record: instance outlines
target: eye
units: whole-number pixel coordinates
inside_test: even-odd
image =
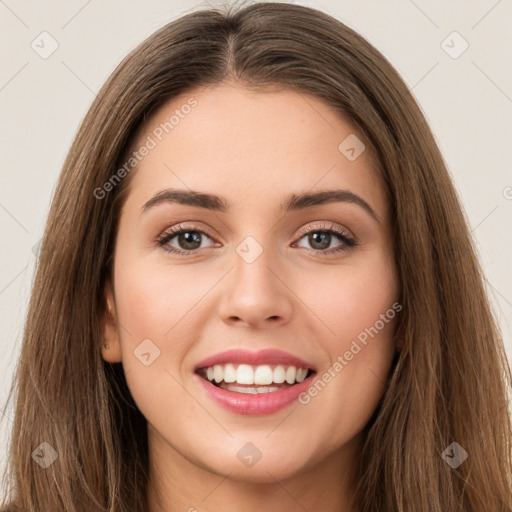
[[[310,228],[301,228],[300,233],[304,235],[299,240],[299,242],[304,239],[312,246],[312,249],[305,248],[315,253],[323,253],[327,255],[340,252],[341,251],[346,251],[358,244],[348,230],[337,226],[332,223],[324,223],[323,225]],[[338,239],[341,243],[337,246],[328,250],[326,250],[331,244],[333,237]]]
[[[302,235],[298,242],[306,238],[308,243],[313,247],[310,249],[303,247],[307,250],[316,254],[323,254],[328,255],[342,251],[346,251],[358,244],[349,231],[332,223],[324,223],[308,228],[303,228],[299,231]],[[193,255],[200,249],[205,248],[202,244],[202,238],[213,239],[206,231],[193,225],[187,227],[181,224],[170,228],[166,231],[156,240],[157,244],[169,252],[185,256]],[[338,246],[328,249],[331,244],[333,237],[340,242]],[[171,243],[176,238],[177,247]]]
[[[201,248],[201,238],[206,237],[211,239],[207,232],[195,226],[186,227],[180,224],[169,229],[160,236],[157,240],[158,245],[162,247],[169,252],[187,256],[195,253],[195,251]],[[173,246],[170,242],[176,238],[177,244],[182,248]]]

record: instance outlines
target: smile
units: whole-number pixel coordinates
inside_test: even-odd
[[[214,365],[200,370],[199,375],[220,388],[235,392],[242,393],[252,394],[274,392],[278,390],[301,382],[307,377],[309,370],[305,368],[298,368],[294,366],[274,365],[276,366],[266,365],[253,366],[246,364],[235,364],[230,363],[223,365]]]
[[[278,411],[294,402],[300,393],[309,386],[316,371],[307,362],[281,351],[270,349],[256,353],[238,350],[231,351],[216,355],[204,361],[197,366],[195,372],[199,379],[201,386],[209,398],[222,407],[238,414],[270,414]]]

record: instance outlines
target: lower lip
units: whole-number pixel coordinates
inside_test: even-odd
[[[196,377],[207,394],[213,401],[222,407],[232,412],[243,415],[266,415],[278,412],[297,400],[298,396],[309,387],[315,374],[313,374],[300,383],[284,389],[272,392],[256,394],[248,394],[229,391],[218,387],[198,375]]]

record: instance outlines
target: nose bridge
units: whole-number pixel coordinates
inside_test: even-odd
[[[284,319],[288,317],[291,311],[290,297],[287,292],[287,288],[279,277],[279,264],[276,250],[270,246],[272,236],[248,235],[235,248],[233,263],[234,268],[230,284],[222,299],[221,314],[225,319],[236,318],[252,325],[269,318],[276,319]]]
[[[273,273],[270,269],[279,267],[278,262],[274,256],[276,252],[271,245],[271,237],[263,234],[256,235],[248,235],[235,248],[236,256],[234,259],[234,278],[235,284],[240,283],[247,294],[254,293],[268,293],[268,288],[275,289],[275,269]]]

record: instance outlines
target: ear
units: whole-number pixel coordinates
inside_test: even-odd
[[[104,301],[102,327],[102,331],[103,337],[101,350],[103,359],[110,363],[114,363],[121,362],[122,356],[118,325],[117,324],[117,318],[116,307],[110,279],[107,279],[104,291]]]

